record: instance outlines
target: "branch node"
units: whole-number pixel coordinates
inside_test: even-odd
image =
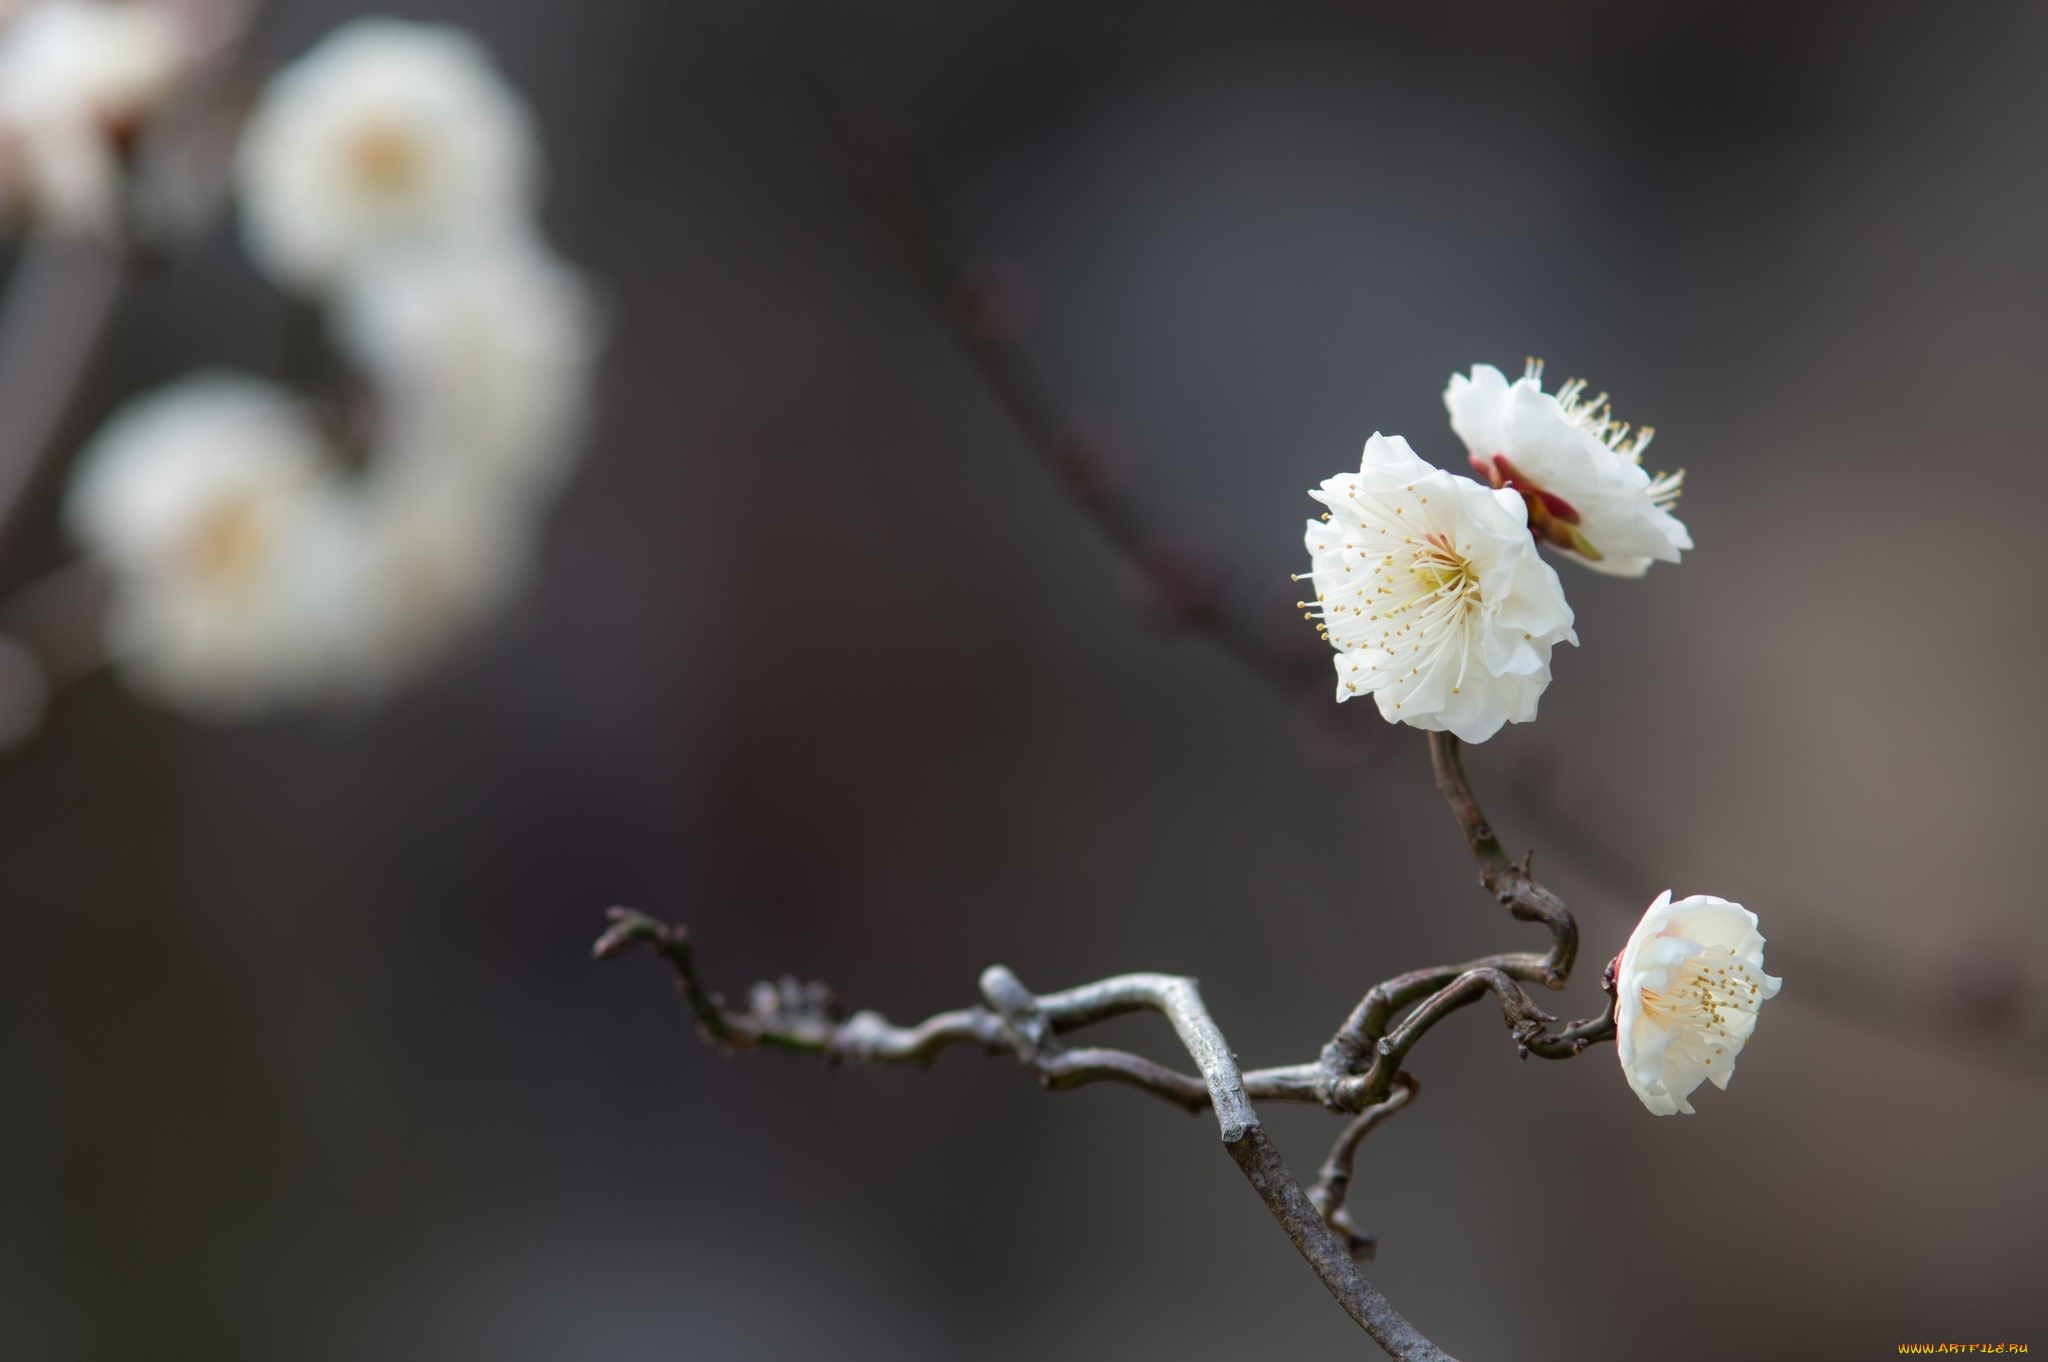
[[[1044,1052],[1052,1039],[1037,998],[1006,966],[991,965],[981,976],[979,983],[983,997],[1017,1035],[1024,1048],[1020,1053],[1035,1055]]]

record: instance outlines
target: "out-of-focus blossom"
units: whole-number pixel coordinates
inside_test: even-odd
[[[1687,1098],[1704,1080],[1726,1090],[1737,1056],[1754,1030],[1760,1005],[1778,993],[1782,981],[1763,973],[1764,938],[1757,932],[1758,918],[1740,905],[1712,896],[1696,895],[1674,903],[1668,890],[1654,900],[1615,963],[1618,1054],[1625,1077],[1651,1114],[1695,1113]]]
[[[1309,521],[1306,536],[1317,598],[1310,608],[1337,652],[1338,699],[1372,693],[1385,719],[1429,730],[1448,730],[1467,742],[1484,741],[1506,723],[1531,721],[1550,678],[1551,649],[1560,641],[1576,642],[1572,615],[1554,571],[1534,550],[1521,497],[1434,469],[1416,456],[1404,439],[1375,434],[1366,445],[1359,473],[1332,477],[1310,494],[1330,509],[1321,521]]]
[[[538,152],[529,112],[480,45],[460,29],[370,17],[344,25],[272,81],[253,110],[240,149],[237,174],[246,239],[256,261],[282,283],[304,288],[322,287],[369,252],[400,244],[442,244],[523,229],[534,198]]]
[[[1683,472],[1651,478],[1639,461],[1654,431],[1614,421],[1605,395],[1586,400],[1583,381],[1570,381],[1554,395],[1542,392],[1542,364],[1531,360],[1523,377],[1510,384],[1498,368],[1476,365],[1469,376],[1453,375],[1443,397],[1454,429],[1467,446],[1471,464],[1497,488],[1512,489],[1526,500],[1532,533],[1599,572],[1626,577],[1642,577],[1653,560],[1678,563],[1681,551],[1694,547],[1686,527],[1669,512],[1680,494]]]
[[[112,0],[42,0],[23,9],[0,32],[0,212],[29,218],[48,231],[112,236],[119,230],[123,168],[147,119],[172,92],[198,56],[189,31],[170,10],[151,3],[117,3]]]
[[[109,421],[82,457],[69,494],[67,514],[74,535],[112,569],[114,581],[107,622],[108,655],[133,687],[162,704],[206,718],[235,719],[283,709],[347,702],[361,697],[380,673],[377,544],[361,501],[330,469],[318,430],[288,393],[262,381],[225,374],[201,374],[136,399]]]
[[[239,149],[236,178],[252,248],[281,279],[318,289],[341,355],[365,382],[370,400],[327,429],[280,386],[221,373],[190,378],[132,403],[105,426],[81,461],[67,508],[74,535],[112,574],[106,649],[129,682],[160,703],[208,718],[374,701],[418,676],[489,622],[526,578],[545,505],[570,465],[585,418],[601,327],[589,285],[542,241],[532,214],[533,149],[525,111],[475,43],[459,31],[383,19],[351,23],[277,78],[261,98]]]
[[[342,351],[372,382],[378,395],[382,457],[412,466],[407,476],[459,478],[474,497],[501,491],[519,496],[552,490],[572,460],[586,411],[601,330],[590,290],[581,275],[529,236],[506,234],[461,251],[414,249],[386,252],[351,273],[336,297],[335,328]]]

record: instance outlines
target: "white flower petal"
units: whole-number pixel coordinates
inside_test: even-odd
[[[1316,597],[1312,610],[1337,650],[1338,700],[1371,694],[1386,719],[1482,742],[1507,722],[1528,722],[1548,681],[1551,649],[1558,640],[1574,641],[1571,613],[1555,574],[1535,553],[1521,500],[1424,464],[1403,439],[1375,434],[1365,447],[1358,474],[1337,474],[1310,495],[1330,509],[1326,520],[1309,522],[1305,533]]]
[[[535,197],[539,155],[530,114],[478,43],[461,29],[366,17],[340,27],[271,82],[251,113],[239,152],[236,172],[250,254],[278,281],[303,287],[323,286],[371,252],[402,243],[458,244],[495,237],[525,221]]]
[[[1555,395],[1542,391],[1540,365],[1532,364],[1528,373],[1511,383],[1493,366],[1476,365],[1469,376],[1454,375],[1443,394],[1447,411],[1475,466],[1484,469],[1496,484],[1534,505],[1547,494],[1561,509],[1532,526],[1538,538],[1595,570],[1610,575],[1641,577],[1653,561],[1679,562],[1682,551],[1694,547],[1688,531],[1666,508],[1676,496],[1681,475],[1653,480],[1639,462],[1649,437],[1647,427],[1630,438],[1628,427],[1610,419],[1604,398],[1581,399],[1582,384],[1568,384]]]

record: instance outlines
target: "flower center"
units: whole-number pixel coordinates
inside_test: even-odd
[[[349,173],[364,190],[377,197],[396,198],[411,190],[421,177],[425,167],[425,154],[419,138],[407,129],[387,121],[370,121],[354,131],[344,153]]]
[[[1603,556],[1577,527],[1582,519],[1580,513],[1569,501],[1543,487],[1503,454],[1494,455],[1491,459],[1475,454],[1468,461],[1497,490],[1512,490],[1521,495],[1527,507],[1530,531],[1538,542],[1548,542],[1594,561],[1600,560]]]
[[[1745,1040],[1763,999],[1761,975],[1726,947],[1709,947],[1677,966],[1670,984],[1662,989],[1645,987],[1642,991],[1644,1017],[1665,1028],[1680,1028],[1693,1033],[1715,1056]]]
[[[191,571],[198,577],[218,587],[229,588],[254,578],[268,543],[267,498],[247,493],[226,498],[199,518],[184,545],[184,556]]]
[[[1360,661],[1378,675],[1345,682],[1351,691],[1395,685],[1394,709],[1401,709],[1416,679],[1441,674],[1451,694],[1460,694],[1473,659],[1487,601],[1480,570],[1454,532],[1430,524],[1429,497],[1412,484],[1398,489],[1358,489],[1349,493],[1360,509],[1343,542],[1330,545],[1334,558],[1319,558],[1314,575],[1319,589],[1314,602],[1301,604],[1328,639],[1344,653],[1362,650]]]
[[[1448,538],[1440,534],[1430,534],[1423,537],[1413,560],[1412,572],[1423,588],[1424,594],[1397,608],[1397,613],[1442,595],[1465,608],[1476,608],[1479,603],[1478,574],[1470,561],[1457,551]]]

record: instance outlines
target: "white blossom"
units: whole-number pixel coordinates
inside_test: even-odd
[[[109,655],[131,686],[160,703],[201,717],[225,719],[361,699],[378,678],[382,600],[378,591],[377,544],[360,498],[332,469],[319,430],[287,392],[259,380],[214,372],[196,375],[132,401],[102,429],[82,456],[68,496],[67,515],[73,534],[108,566],[114,579],[105,639]]]
[[[1321,521],[1309,521],[1306,535],[1316,596],[1311,608],[1334,647],[1339,701],[1370,693],[1386,719],[1430,730],[1448,730],[1467,742],[1484,741],[1507,722],[1529,722],[1550,679],[1551,651],[1558,641],[1576,642],[1570,610],[1554,570],[1535,552],[1521,498],[1430,467],[1401,438],[1375,434],[1366,445],[1359,473],[1332,477],[1310,494],[1330,509]]]
[[[1542,391],[1542,364],[1531,360],[1523,377],[1511,383],[1494,366],[1476,365],[1469,376],[1453,375],[1443,397],[1454,429],[1467,446],[1470,462],[1494,487],[1515,490],[1527,500],[1531,529],[1535,536],[1600,572],[1625,577],[1642,577],[1653,560],[1678,563],[1681,551],[1693,547],[1687,528],[1669,512],[1679,495],[1684,472],[1651,478],[1640,463],[1654,431],[1613,421],[1606,395],[1583,398],[1584,382],[1574,379],[1553,395]]]
[[[187,30],[170,11],[153,4],[87,0],[44,0],[25,9],[0,32],[0,210],[31,217],[46,230],[109,237],[119,229],[125,156],[149,116],[171,94],[196,55]]]
[[[500,610],[528,573],[541,514],[572,460],[587,408],[602,328],[588,283],[543,244],[533,220],[536,153],[526,110],[474,41],[456,29],[364,19],[343,27],[269,85],[247,126],[235,167],[250,249],[283,282],[319,291],[339,349],[370,389],[367,430],[360,458],[345,458],[312,411],[275,384],[228,374],[197,375],[133,402],[104,427],[81,460],[66,509],[74,535],[112,576],[106,650],[129,683],[161,703],[209,718],[377,700],[439,660]],[[233,0],[160,0],[205,12]]]
[[[417,249],[386,252],[349,275],[336,300],[335,327],[341,349],[372,381],[379,399],[380,460],[440,466],[480,497],[498,489],[520,496],[552,490],[572,462],[586,410],[600,334],[596,308],[583,277],[527,234],[501,236],[463,251]]]
[[[403,243],[451,244],[522,228],[534,201],[538,154],[530,113],[479,44],[461,29],[367,17],[340,27],[271,82],[253,110],[238,154],[237,175],[247,244],[259,264],[282,282],[301,287],[322,287],[368,252]]]
[[[1764,938],[1757,931],[1758,918],[1739,904],[1700,894],[1673,903],[1667,890],[1653,902],[1615,963],[1619,1060],[1628,1082],[1650,1112],[1657,1115],[1694,1114],[1688,1098],[1704,1079],[1726,1090],[1737,1056],[1753,1032],[1761,1004],[1778,993],[1782,981],[1763,973]]]

